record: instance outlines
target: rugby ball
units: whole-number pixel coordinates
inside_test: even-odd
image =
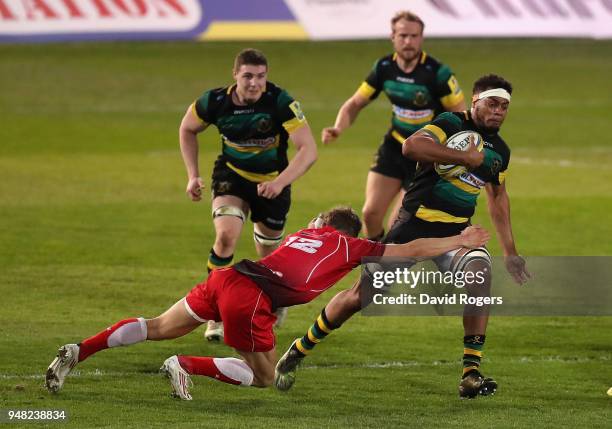
[[[474,131],[461,131],[449,137],[446,142],[446,147],[456,150],[465,151],[468,149],[471,139],[479,152],[483,150],[484,142],[482,136],[478,133]],[[456,177],[467,171],[466,167],[462,165],[450,164],[445,164],[435,163],[434,168],[438,175],[442,177]]]

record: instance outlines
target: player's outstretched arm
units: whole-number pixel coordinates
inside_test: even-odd
[[[498,239],[503,250],[506,268],[517,284],[524,284],[532,275],[527,271],[525,260],[518,254],[514,240],[510,217],[510,204],[508,195],[506,191],[505,183],[499,185],[495,185],[490,183],[485,186],[487,193],[487,204],[489,213],[498,235]]]
[[[187,110],[181,122],[179,130],[179,141],[182,155],[188,176],[188,183],[186,189],[186,193],[193,201],[197,201],[201,200],[201,190],[203,187],[203,182],[199,174],[198,157],[198,145],[197,134],[206,128],[206,124],[198,118],[196,116],[193,110],[193,105],[190,105]]]
[[[448,148],[446,146],[439,144],[427,133],[423,131],[419,131],[405,140],[402,146],[402,154],[406,157],[417,161],[430,163],[434,162],[463,165],[470,169],[474,169],[481,165],[484,159],[484,154],[478,151],[474,145],[470,144],[467,151],[460,151]]]
[[[355,120],[362,109],[370,103],[370,100],[362,95],[359,91],[358,91],[352,96],[343,104],[338,112],[334,127],[327,127],[322,130],[321,140],[325,144],[330,143],[337,139],[344,130],[350,127]]]
[[[317,147],[309,125],[306,123],[288,135],[296,147],[297,151],[294,157],[292,158],[287,167],[277,178],[269,182],[263,182],[258,185],[258,195],[267,198],[274,198],[279,195],[283,188],[292,183],[307,171],[317,159]]]
[[[383,256],[401,257],[414,258],[419,260],[424,259],[431,258],[461,247],[474,248],[484,246],[490,238],[490,234],[483,228],[479,226],[471,226],[463,230],[461,234],[455,236],[442,238],[428,238],[418,239],[405,244],[394,244],[386,245]]]

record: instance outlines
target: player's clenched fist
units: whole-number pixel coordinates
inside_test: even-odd
[[[189,179],[186,189],[186,194],[190,197],[192,201],[201,201],[202,191],[204,189],[204,185],[201,177],[195,177]]]
[[[333,127],[327,127],[322,130],[322,134],[321,139],[324,144],[327,144],[332,142],[337,139],[340,135],[341,131],[337,128]]]
[[[490,235],[488,231],[478,225],[470,226],[465,229],[461,232],[461,241],[463,246],[469,248],[474,248],[484,246],[490,238]]]
[[[258,195],[265,198],[272,199],[277,197],[283,190],[284,186],[276,181],[271,181],[269,182],[263,182],[257,185],[257,189]]]
[[[484,159],[484,151],[480,152],[478,150],[474,144],[473,136],[470,136],[470,143],[465,153],[465,162],[462,164],[470,169],[474,169],[479,167],[483,163]]]

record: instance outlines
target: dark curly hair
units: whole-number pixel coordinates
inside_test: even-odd
[[[506,90],[511,94],[513,89],[512,84],[501,76],[493,74],[490,74],[483,76],[476,80],[473,87],[473,94],[479,93],[489,89],[502,88]]]

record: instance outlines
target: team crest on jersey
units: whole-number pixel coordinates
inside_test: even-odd
[[[498,159],[494,159],[491,166],[491,172],[494,177],[498,175],[501,170],[502,166],[502,164],[500,160]]]
[[[259,120],[257,124],[257,131],[260,133],[265,133],[269,132],[272,128],[272,121],[271,119],[266,117]]]
[[[289,106],[289,107],[299,121],[303,121],[305,118],[304,114],[298,101],[293,101]]]
[[[422,107],[428,104],[428,98],[426,93],[423,91],[417,91],[415,95],[414,102],[413,100],[415,106]]]
[[[231,187],[231,182],[225,181],[221,181],[223,182],[217,182],[216,187],[215,185],[216,191],[216,192],[220,193],[224,193],[229,191]]]

